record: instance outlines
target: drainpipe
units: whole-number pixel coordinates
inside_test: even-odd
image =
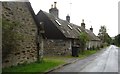
[[[41,41],[39,54],[40,56],[40,61],[44,60],[43,59],[44,47],[44,40],[42,35],[45,33],[44,28],[44,23],[42,22],[40,22],[40,26],[43,28],[40,30],[40,36],[41,34],[40,38],[40,42]]]
[[[37,32],[37,62],[39,62],[43,60],[43,55],[44,47],[44,43],[43,34],[45,33],[44,30],[44,26],[43,22],[40,22],[40,26],[42,26],[42,27],[41,31],[39,26]]]
[[[39,28],[37,31],[36,43],[37,45],[37,62],[39,62],[40,57],[39,56],[40,44],[39,32]]]

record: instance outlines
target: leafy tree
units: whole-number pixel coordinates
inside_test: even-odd
[[[118,36],[115,36],[114,40],[113,38],[113,43],[118,46],[120,46],[120,34],[116,35]]]
[[[100,27],[98,36],[104,43],[105,41],[106,28],[105,26],[101,26],[101,29]]]
[[[86,44],[89,40],[89,38],[87,34],[83,32],[81,32],[79,38],[81,50],[82,55],[84,52],[84,50],[86,46]]]
[[[107,34],[109,33],[104,34],[106,35],[105,38],[106,40],[105,41],[109,44],[111,44],[112,38]]]
[[[103,41],[101,42],[110,44],[112,39],[111,38],[107,32],[106,27],[107,26],[101,26],[99,30],[98,37]]]

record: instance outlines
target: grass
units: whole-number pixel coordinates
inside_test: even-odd
[[[89,56],[90,55],[94,54],[98,51],[100,50],[85,50],[83,54],[79,54],[79,58],[82,59],[83,59]]]
[[[64,57],[58,56],[53,56],[49,57],[51,56],[44,57],[44,60],[42,62],[38,63],[37,62],[33,63],[20,65],[12,67],[2,69],[4,73],[5,72],[22,72],[27,73],[25,72],[30,72],[30,74],[32,73],[33,74],[37,74],[39,72],[40,73],[41,72],[45,72],[49,70],[62,64],[66,63],[66,60],[72,58],[78,58],[82,59],[88,57],[88,56],[93,54],[97,52],[98,51],[100,50],[86,50],[85,49],[84,54],[79,54],[79,57],[65,56]]]
[[[37,73],[35,72],[44,72],[59,65],[62,64],[64,64],[64,61],[60,60],[48,59],[43,59],[45,60],[39,63],[35,63],[20,65],[8,68],[4,68],[3,71],[4,72],[34,72],[32,74],[34,73],[35,74]]]
[[[68,55],[64,56],[46,56],[44,57],[48,60],[50,59],[59,60],[63,60],[63,61],[68,59],[73,58],[72,56]]]

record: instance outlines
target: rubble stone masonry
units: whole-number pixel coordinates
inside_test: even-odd
[[[69,40],[64,40],[60,39],[62,40],[58,39],[56,40],[52,40],[48,39],[50,40],[45,40],[44,43],[45,47],[44,45],[44,55],[47,56],[60,56],[71,55],[72,51],[71,53],[72,50],[71,49],[71,41]]]
[[[37,49],[36,42],[37,28],[35,22],[31,13],[28,8],[26,3],[24,2],[2,2],[2,16],[3,28],[2,32],[3,38],[2,40],[3,44],[2,46],[4,46],[2,49],[2,65],[3,69],[5,67],[14,66],[20,64],[33,62],[37,60],[36,55],[37,57]],[[7,31],[7,28],[9,28],[9,34]],[[6,37],[6,34],[8,33],[8,37]],[[5,34],[5,38],[4,36]],[[10,36],[11,35],[13,36]],[[12,46],[14,47],[11,47]]]

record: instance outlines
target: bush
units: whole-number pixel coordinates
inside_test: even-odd
[[[89,50],[91,49],[87,47],[87,50]]]
[[[89,41],[89,37],[88,36],[85,32],[81,32],[79,36],[79,40],[81,48],[81,52],[83,55],[84,51],[85,47],[86,47],[86,43]]]
[[[92,50],[95,50],[95,48],[96,47],[92,46]]]
[[[97,49],[100,50],[99,46],[97,46]]]
[[[102,48],[103,48],[103,45],[99,46]]]

